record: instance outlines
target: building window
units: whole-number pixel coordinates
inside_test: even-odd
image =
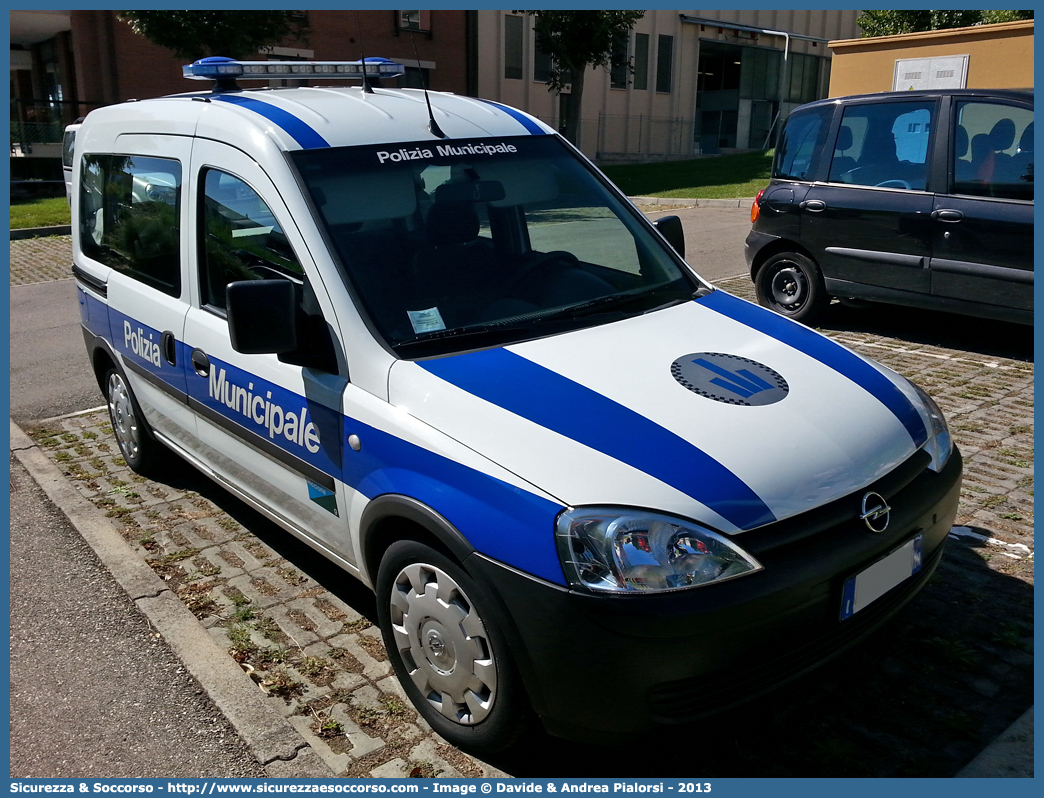
[[[523,16],[505,16],[504,21],[504,79],[523,79]]]
[[[649,34],[636,33],[634,44],[634,70],[632,80],[633,88],[637,90],[645,90],[648,88]]]
[[[656,80],[656,92],[670,93],[672,85],[673,47],[673,36],[665,35],[658,35],[658,42]]]
[[[628,43],[629,33],[625,31],[614,35],[612,44],[610,78],[611,89],[626,89],[628,80]]]
[[[788,72],[788,90],[786,96],[787,101],[799,104],[810,102],[819,98],[818,89],[819,63],[820,59],[815,56],[794,53],[790,55],[791,61]]]
[[[396,12],[396,30],[407,31],[429,32],[431,28],[430,19],[430,11],[418,10],[400,10]]]
[[[538,82],[546,83],[549,81],[552,62],[551,56],[540,49],[538,45],[534,48],[533,71],[533,81]]]

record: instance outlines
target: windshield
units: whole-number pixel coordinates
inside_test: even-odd
[[[690,299],[698,285],[633,210],[623,204],[554,136],[528,136],[298,151],[291,155],[352,286],[378,332],[401,357],[412,358],[515,341],[614,320]]]

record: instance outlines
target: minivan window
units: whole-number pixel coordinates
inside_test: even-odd
[[[80,200],[80,248],[85,255],[171,296],[179,296],[181,288],[180,243],[180,201],[182,174],[181,165],[177,160],[125,155],[85,154],[82,161]]]
[[[823,144],[832,110],[832,106],[824,106],[793,114],[788,120],[776,148],[773,171],[773,178],[798,180],[811,179],[810,173],[813,163],[813,157]]]
[[[1033,184],[1033,161],[1034,111],[1027,107],[977,101],[958,102],[951,170],[953,193],[1032,201],[1034,197]]]
[[[430,142],[299,151],[291,154],[350,283],[380,334],[401,357],[421,356],[529,338],[621,318],[692,298],[697,284],[635,212],[619,200],[553,136],[524,136],[434,144]]]
[[[935,107],[935,101],[908,102],[896,102],[849,105],[844,110],[832,157],[828,180],[855,185],[924,190],[927,184],[927,154]]]
[[[269,207],[253,188],[236,176],[210,168],[204,173],[201,228],[204,232],[200,245],[200,282],[201,304],[220,309],[226,308],[226,285],[233,281],[292,277],[300,277],[304,272]]]

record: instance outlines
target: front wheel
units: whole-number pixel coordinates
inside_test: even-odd
[[[483,752],[501,751],[513,743],[524,729],[528,706],[506,644],[488,611],[488,603],[477,585],[459,565],[441,553],[417,541],[405,540],[394,543],[382,559],[377,578],[378,617],[385,645],[396,674],[415,707],[436,732],[455,745]]]
[[[819,318],[829,302],[822,276],[816,264],[804,255],[794,252],[782,252],[772,256],[761,265],[755,276],[755,286],[758,302],[763,306],[795,320],[811,325]]]

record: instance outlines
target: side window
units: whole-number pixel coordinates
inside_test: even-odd
[[[952,151],[953,161],[951,165],[952,193],[1033,201],[1034,197],[1033,188],[1033,159],[1034,111],[1028,108],[997,103],[977,102],[959,102]]]
[[[857,185],[920,190],[926,189],[928,147],[935,114],[935,102],[892,102],[849,106],[845,109],[832,157],[828,181]]]
[[[175,160],[121,155],[84,155],[81,186],[80,245],[85,255],[171,296],[179,296],[181,288],[180,245],[180,219],[181,165]]]
[[[794,114],[789,118],[777,144],[773,170],[773,178],[798,180],[809,179],[814,155],[822,146],[832,109],[829,106]]]
[[[200,276],[201,304],[224,310],[226,303],[225,287],[231,282],[244,280],[286,278],[301,282],[303,271],[284,234],[268,206],[254,190],[241,179],[215,169],[209,169],[204,172],[201,212],[201,228],[204,232],[200,246]]]

